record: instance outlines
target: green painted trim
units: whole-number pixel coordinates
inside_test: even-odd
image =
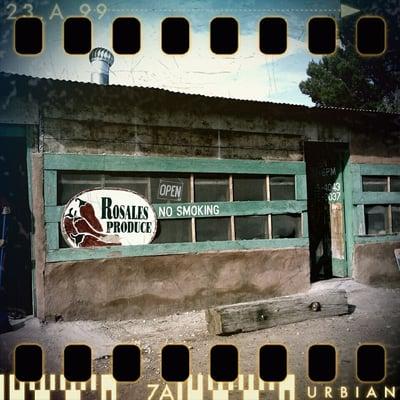
[[[365,235],[366,230],[365,227],[365,220],[364,205],[362,204],[360,205],[355,206],[355,217],[356,215],[355,221],[354,232],[355,236],[360,235]]]
[[[350,159],[347,159],[347,162],[344,163],[343,170],[343,183],[344,205],[344,213],[346,249],[347,267],[347,271],[346,276],[351,277],[353,268],[352,267],[354,244],[354,220],[355,216],[352,195],[354,184],[353,175],[352,177]]]
[[[47,223],[46,226],[46,238],[47,246],[48,250],[54,250],[59,248],[59,224],[55,222],[51,222],[53,223]]]
[[[296,200],[307,200],[307,184],[306,175],[296,175],[295,178],[296,196]]]
[[[400,175],[400,164],[358,164],[361,176],[366,175],[374,176],[383,175]]]
[[[178,207],[200,207],[209,205],[218,206],[219,210],[218,215],[203,215],[193,216],[196,218],[209,218],[229,216],[252,215],[282,214],[287,213],[301,213],[307,209],[307,205],[306,201],[287,201],[242,201],[232,202],[194,203],[183,203],[153,204],[158,219],[184,219],[191,218],[191,215],[177,215]],[[64,208],[64,206],[47,206],[45,209],[45,222],[59,222]],[[170,217],[165,216],[167,215],[160,216],[160,208],[167,208],[167,207],[171,209],[172,213]]]
[[[149,256],[206,252],[226,250],[246,250],[270,248],[304,248],[309,246],[308,238],[297,238],[295,239],[280,239],[258,240],[227,241],[215,242],[182,243],[176,244],[154,244],[135,246],[110,247],[101,248],[75,249],[71,248],[65,249],[53,250],[47,251],[47,262],[73,261],[93,259],[115,258],[126,257]]]
[[[0,123],[0,137],[11,137],[15,138],[17,137],[22,138],[26,137],[26,126],[24,125],[16,125],[4,124]]]
[[[360,193],[363,191],[362,188],[362,183],[361,170],[360,165],[351,165],[351,172],[352,180],[353,192],[356,193]]]
[[[64,208],[64,206],[46,206],[45,209],[45,222],[47,223],[58,222],[62,219],[61,218]]]
[[[353,195],[353,203],[356,204],[400,204],[400,192],[359,192],[354,192]]]
[[[355,236],[355,243],[360,244],[373,243],[394,242],[400,242],[400,234],[395,234],[391,235],[377,235],[359,236]]]
[[[229,174],[236,173],[259,174],[305,174],[305,163],[297,161],[285,162],[276,161],[244,160],[227,160],[196,158],[162,157],[127,156],[117,155],[92,155],[70,154],[46,154],[44,160],[44,169],[49,170],[74,170],[97,171],[131,171],[154,172],[166,171],[170,172],[195,173],[225,173]]]
[[[333,258],[332,261],[332,270],[333,276],[340,277],[345,277],[349,276],[348,269],[348,263],[346,259],[341,259]]]
[[[45,206],[56,206],[57,204],[57,171],[53,170],[45,170],[44,173],[44,200]]]

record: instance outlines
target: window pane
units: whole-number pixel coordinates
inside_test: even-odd
[[[268,233],[267,216],[244,216],[242,217],[235,217],[235,236],[236,240],[264,239],[268,238]]]
[[[228,217],[221,218],[200,218],[196,219],[196,242],[209,241],[223,241],[231,239],[230,218]]]
[[[392,229],[393,233],[400,233],[400,205],[392,205]]]
[[[282,215],[272,215],[272,238],[294,238],[301,237],[301,214],[284,214]]]
[[[265,178],[264,176],[250,176],[243,175],[241,176],[234,176],[233,179],[234,201],[262,201],[266,199]]]
[[[294,176],[270,176],[270,200],[295,200],[295,181]]]
[[[58,204],[62,205],[67,203],[72,197],[82,191],[99,187],[103,185],[104,177],[102,174],[86,174],[79,172],[60,172],[59,175],[58,200]]]
[[[177,219],[175,220],[157,220],[157,233],[155,238],[152,243],[170,243],[187,242],[191,242],[191,219]]]
[[[228,184],[228,178],[217,177],[209,175],[199,177],[195,176],[195,201],[198,202],[226,201],[230,200],[229,199]]]
[[[133,191],[143,196],[149,200],[149,178],[142,176],[133,176],[125,175],[109,174],[105,176],[105,187],[110,187],[126,189]]]
[[[365,213],[365,217],[366,233],[369,234],[383,234],[388,233],[388,206],[378,205],[371,206],[364,206]]]
[[[400,192],[400,176],[392,176],[390,179],[390,186],[391,192]]]
[[[162,203],[190,202],[190,181],[189,176],[179,176],[167,174],[164,174],[159,176],[151,178],[151,200],[153,204]]]
[[[363,187],[363,191],[368,192],[383,192],[387,191],[387,177],[377,176],[363,176],[362,179]]]

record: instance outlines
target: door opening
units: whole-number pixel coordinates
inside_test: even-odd
[[[343,169],[348,161],[349,153],[347,144],[339,143],[315,142],[305,142],[305,155],[307,179],[308,213],[310,248],[311,282],[336,276],[341,277],[347,276],[347,263],[345,233],[344,204]]]
[[[1,284],[10,318],[16,318],[32,314],[32,269],[30,236],[31,230],[31,217],[28,196],[28,183],[26,157],[26,139],[22,137],[0,137],[0,239],[2,239],[2,245],[0,249]]]

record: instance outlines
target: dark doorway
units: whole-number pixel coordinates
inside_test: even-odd
[[[348,160],[348,145],[340,143],[312,142],[305,142],[305,153],[307,180],[308,210],[311,272],[311,282],[323,279],[328,279],[334,276],[347,276],[347,267],[345,237],[344,207],[343,170]]]
[[[4,245],[2,249],[3,257],[3,270],[1,276],[1,284],[5,291],[6,303],[10,316],[15,318],[32,314],[32,268],[30,244],[31,218],[28,196],[28,183],[26,157],[26,139],[21,137],[0,137],[0,226],[1,230],[0,235],[3,236],[6,230]]]

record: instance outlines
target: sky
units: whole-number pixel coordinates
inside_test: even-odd
[[[84,15],[91,18],[93,25],[93,47],[104,47],[112,50],[111,35],[112,20],[121,16],[133,16],[141,20],[141,51],[135,55],[124,56],[115,54],[115,62],[110,71],[110,84],[164,88],[175,91],[233,98],[312,105],[310,98],[301,93],[298,86],[301,81],[307,78],[306,71],[309,61],[319,59],[309,53],[307,47],[307,22],[310,17],[322,15],[340,18],[340,0],[250,0],[246,1],[236,0],[103,0],[91,1],[61,0],[57,1],[37,0],[29,3],[0,0],[1,8],[0,71],[43,77],[79,81],[90,81],[91,66],[87,55],[74,56],[65,54],[62,44],[62,25],[66,17]],[[19,56],[13,50],[13,25],[17,16],[30,14],[42,17],[45,29],[45,49],[39,56]],[[280,16],[286,18],[288,25],[288,51],[281,56],[266,56],[258,50],[258,23],[264,16]],[[230,16],[237,19],[240,28],[239,51],[232,56],[216,55],[209,50],[209,23],[215,16]],[[161,49],[160,28],[161,21],[167,16],[182,16],[188,18],[190,25],[190,51],[183,55],[175,56],[164,54]]]

